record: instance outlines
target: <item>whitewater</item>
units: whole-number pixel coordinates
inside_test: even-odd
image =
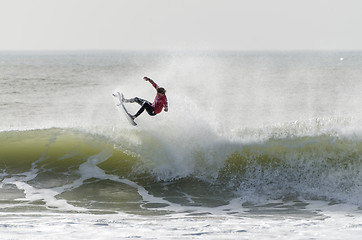
[[[98,51],[38,51],[0,51],[0,233],[2,239],[266,239],[359,239],[362,233],[362,96],[362,52],[162,52]],[[153,87],[142,79],[146,75],[168,91],[169,111],[153,116],[144,113],[136,119],[138,126],[131,126],[117,105],[112,93],[123,92],[126,98],[139,97],[152,101],[156,93]],[[128,111],[135,113],[140,107],[136,104],[127,104]]]

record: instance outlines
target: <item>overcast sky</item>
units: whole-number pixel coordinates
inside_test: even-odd
[[[123,49],[137,50],[151,49],[178,50],[282,50],[302,50],[306,49],[317,50],[362,50],[362,0],[0,0],[0,50],[19,50],[28,49],[32,50],[83,49]]]

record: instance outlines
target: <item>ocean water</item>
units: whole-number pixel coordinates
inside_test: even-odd
[[[72,51],[68,52],[0,52],[0,239],[239,239],[360,239],[362,232],[362,52],[132,52],[110,51]],[[153,87],[141,78],[149,76],[166,89],[169,102],[169,112],[152,117],[145,113],[136,119],[138,127],[130,126],[111,94],[120,90],[128,98],[136,96],[152,101],[155,95]],[[135,104],[127,104],[128,111],[135,113],[139,106]]]

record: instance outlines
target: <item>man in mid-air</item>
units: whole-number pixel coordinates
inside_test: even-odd
[[[163,87],[159,87],[153,80],[147,77],[144,77],[144,80],[150,82],[152,85],[157,91],[157,93],[153,103],[152,104],[146,100],[137,97],[130,99],[125,99],[122,93],[122,101],[128,103],[133,103],[135,102],[142,106],[141,107],[135,115],[130,115],[132,119],[138,118],[137,117],[145,110],[147,111],[149,115],[154,116],[162,111],[163,107],[165,112],[169,111],[168,110],[168,103],[166,95],[165,96],[166,91]]]

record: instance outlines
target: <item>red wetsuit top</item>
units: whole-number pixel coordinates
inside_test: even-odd
[[[167,111],[168,105],[168,103],[166,95],[165,94],[161,97],[157,97],[159,96],[157,94],[156,96],[153,103],[152,102],[152,107],[153,107],[156,114],[160,113],[164,107],[165,107]],[[156,90],[157,90],[159,86],[153,81],[151,80],[150,82]]]

